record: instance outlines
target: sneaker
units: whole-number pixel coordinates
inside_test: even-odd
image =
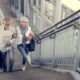
[[[24,71],[26,70],[26,66],[24,64],[22,67],[23,72]]]

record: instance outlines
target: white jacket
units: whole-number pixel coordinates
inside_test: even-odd
[[[22,36],[21,31],[19,26],[16,28],[17,32],[17,45],[22,44]],[[27,38],[28,35],[29,37],[29,33],[33,32],[31,31],[31,27],[28,27],[28,29],[25,34]],[[26,41],[26,44],[29,44],[30,42],[31,41]]]
[[[9,30],[4,30],[4,26],[2,26],[4,25],[0,26],[0,50],[3,50],[5,47],[5,45],[8,41],[9,42],[11,43],[11,46],[13,46],[15,42],[16,39],[14,38],[12,38],[12,34],[16,33],[16,31],[14,27],[11,26],[7,29]],[[10,48],[5,48],[7,49],[8,49]]]

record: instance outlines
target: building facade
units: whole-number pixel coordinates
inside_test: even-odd
[[[19,17],[24,15],[29,17],[30,21],[30,25],[31,27],[35,27],[36,31],[39,33],[52,26],[57,22],[61,20],[62,19],[63,19],[68,16],[71,12],[70,13],[71,9],[70,11],[67,7],[65,9],[65,5],[61,4],[61,0],[8,0],[8,5],[10,6],[8,6],[11,11],[17,16],[17,19],[19,19]]]
[[[75,10],[70,7],[65,5],[64,2],[64,0],[8,0],[8,5],[10,6],[8,6],[11,11],[17,16],[17,19],[19,19],[19,17],[24,15],[29,17],[30,21],[30,25],[31,27],[35,27],[36,31],[39,33],[52,26],[59,21],[65,18],[74,12]]]

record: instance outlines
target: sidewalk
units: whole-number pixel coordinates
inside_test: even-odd
[[[58,72],[66,73],[70,73],[70,74],[74,79],[75,80],[80,80],[80,73],[73,70],[69,70],[57,68],[53,68],[47,67],[43,67],[41,68],[45,69]]]
[[[0,73],[0,80],[74,80],[70,74],[68,73],[64,73],[53,71],[48,70],[40,68],[34,67],[36,68],[27,69],[26,71],[16,70],[15,70],[11,73]]]

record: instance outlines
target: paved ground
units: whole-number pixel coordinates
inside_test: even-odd
[[[9,72],[6,73],[0,72],[0,80],[74,80],[70,74],[68,73],[63,73],[52,71],[54,72],[51,71],[38,68],[32,68],[25,71],[22,71],[20,70],[21,66],[21,55],[20,57],[19,53],[17,49],[15,49],[15,57],[14,55],[15,61],[14,68],[12,73],[7,73]],[[0,0],[0,8],[2,8],[3,12],[6,17],[10,17],[13,22],[14,25],[16,25],[15,20],[16,22],[16,18],[15,15],[11,14],[13,13],[8,10],[10,9],[8,9],[6,4],[5,3],[6,0]]]
[[[15,71],[11,73],[0,73],[0,80],[74,80],[70,74],[68,73],[52,72],[53,71],[51,71],[38,68],[32,68],[30,69],[26,70],[28,71]]]

